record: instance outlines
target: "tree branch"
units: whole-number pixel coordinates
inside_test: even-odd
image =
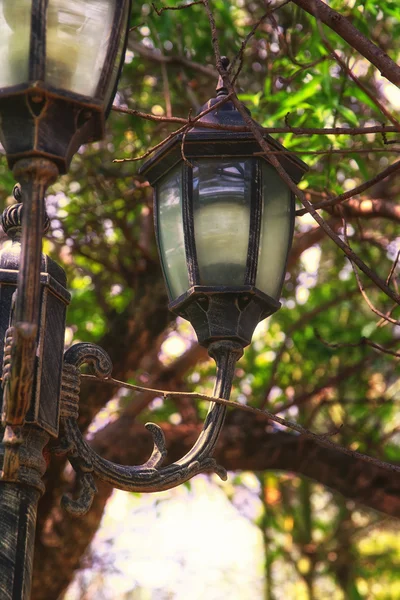
[[[374,185],[400,170],[400,161],[397,161],[370,179],[344,193],[332,198],[328,198],[328,199],[313,205],[314,210],[332,207],[365,191]],[[303,208],[295,212],[297,216],[301,216],[309,212],[307,208]]]
[[[367,38],[345,17],[331,8],[326,4],[320,0],[291,0],[297,5],[304,10],[318,19],[334,31],[352,47],[354,48],[377,68],[381,74],[398,87],[400,87],[400,68],[386,53]]]
[[[152,392],[165,398],[172,397],[179,397],[197,400],[204,400],[229,407],[234,408],[260,416],[292,430],[308,439],[312,439],[317,444],[343,453],[347,455],[356,457],[362,461],[376,465],[383,469],[393,472],[400,473],[400,466],[395,465],[361,453],[332,442],[329,438],[330,434],[325,433],[323,434],[316,433],[304,427],[297,423],[282,417],[265,409],[261,409],[245,404],[239,404],[234,401],[198,393],[194,392],[183,392],[155,389],[119,381],[113,378],[103,379],[99,380],[96,376],[83,374],[80,378],[103,384],[108,384],[136,391],[147,392]]]
[[[130,41],[128,43],[128,48],[132,51],[137,53],[141,56],[153,62],[168,64],[174,64],[186,67],[199,72],[209,78],[215,78],[216,72],[213,67],[201,64],[181,56],[175,56],[164,55],[157,51],[147,47],[139,42]]]
[[[253,471],[282,470],[308,477],[338,492],[347,498],[393,517],[400,518],[400,476],[396,473],[389,473],[375,465],[365,463],[354,457],[346,456],[331,449],[323,448],[302,436],[266,429],[265,420],[241,411],[232,411],[228,416],[217,445],[215,455],[217,461],[231,471]],[[71,580],[74,572],[79,566],[82,555],[98,529],[106,504],[112,492],[112,487],[97,481],[99,492],[95,497],[91,510],[83,520],[62,512],[57,506],[62,490],[58,490],[53,502],[52,525],[44,529],[37,546],[37,567],[34,571],[32,600],[46,600],[59,597]],[[95,450],[107,459],[123,464],[141,464],[148,456],[152,448],[151,437],[141,424],[137,424],[133,418],[123,416],[98,432],[91,443]],[[174,426],[169,423],[161,423],[169,450],[168,459],[174,463],[192,447],[200,432],[201,426],[193,424]]]
[[[283,127],[268,127],[260,128],[264,133],[275,134],[292,134],[297,136],[322,135],[332,135],[339,136],[344,135],[348,136],[390,133],[398,132],[398,128],[394,126],[378,125],[372,126],[348,127],[328,127],[324,128],[300,127],[287,126]],[[147,120],[157,123],[174,124],[180,124],[189,126],[193,124],[193,120],[189,120],[183,117],[167,116],[159,116],[148,113],[124,106],[113,105],[112,110],[119,113],[126,114]],[[248,127],[244,126],[226,125],[204,121],[200,121],[196,126],[201,128],[234,132],[247,132],[252,130]]]
[[[343,214],[347,217],[374,218],[380,217],[381,218],[385,218],[395,222],[400,222],[400,205],[386,200],[365,198],[366,199],[351,199],[342,206]]]
[[[400,517],[400,475],[396,473],[389,473],[376,465],[366,464],[355,457],[346,456],[331,449],[323,448],[299,435],[276,431],[266,430],[265,421],[257,416],[234,410],[229,414],[216,448],[215,458],[229,470],[248,470],[252,471],[283,470],[301,474],[311,478],[341,493],[346,497],[392,516]],[[143,426],[135,423],[133,419],[121,417],[118,421],[112,423],[97,433],[92,443],[94,449],[109,459],[125,464],[140,464],[148,454],[151,444],[151,440]],[[167,459],[171,462],[177,461],[190,447],[201,429],[199,425],[184,425],[176,426],[166,423],[162,425],[169,451]],[[125,443],[129,439],[135,439],[135,444]]]

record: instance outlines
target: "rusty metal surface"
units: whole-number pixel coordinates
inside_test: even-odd
[[[0,518],[1,528],[0,551],[0,596],[2,600],[28,600],[30,596],[33,555],[29,550],[34,545],[35,527],[38,500],[40,495],[38,491],[32,488],[23,486],[14,483],[3,486],[0,495]]]
[[[24,205],[24,219],[22,225],[20,262],[18,276],[17,289],[14,293],[8,332],[8,344],[3,385],[2,425],[6,426],[3,439],[5,454],[1,479],[12,480],[17,476],[19,465],[19,448],[23,439],[22,429],[32,398],[40,309],[40,268],[42,252],[42,236],[45,222],[44,213],[44,195],[48,186],[56,180],[59,171],[52,161],[40,159],[25,159],[16,164],[14,172],[21,182],[21,192]]]
[[[37,505],[40,497],[44,490],[44,485],[42,479],[47,466],[43,456],[43,450],[48,441],[49,437],[47,433],[32,427],[24,427],[21,432],[21,442],[19,446],[18,463],[18,469],[11,481],[3,479],[0,483],[0,522],[1,526],[0,547],[0,600],[29,600],[30,594]],[[3,468],[4,453],[5,448],[0,443],[0,469]]]

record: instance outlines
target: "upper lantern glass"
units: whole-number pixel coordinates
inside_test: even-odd
[[[31,18],[31,6],[32,4],[30,0],[3,0],[0,4],[0,87],[5,87],[17,85],[26,82],[29,76],[29,61]]]
[[[156,217],[158,225],[158,239],[161,258],[169,292],[171,298],[176,298],[186,292],[189,287],[188,270],[186,260],[182,208],[182,172],[180,168],[176,167],[160,181],[157,192],[157,212]]]
[[[130,4],[129,0],[46,0],[1,0],[0,5],[0,88],[30,83],[43,82],[51,88],[102,100],[107,103],[114,88],[122,58]]]
[[[171,301],[181,297],[193,286],[236,288],[243,286],[253,286],[275,300],[279,300],[293,231],[294,201],[290,190],[270,164],[261,159],[233,157],[219,160],[212,158],[193,161],[193,168],[177,165],[158,181],[156,191],[156,219],[159,247],[165,276]]]
[[[272,166],[264,161],[261,161],[261,172],[262,214],[258,258],[258,264],[256,280],[256,287],[273,298],[279,300],[284,276],[286,263],[292,237],[294,216],[294,201],[291,191]]]
[[[250,208],[250,164],[248,160],[226,160],[211,159],[199,161],[193,168],[193,202],[194,236],[199,272],[199,284],[207,286],[236,286],[244,284],[249,240]]]
[[[46,61],[45,81],[52,86],[88,96],[93,96],[97,88],[105,61],[112,31],[116,0],[54,0],[49,0],[47,16]]]

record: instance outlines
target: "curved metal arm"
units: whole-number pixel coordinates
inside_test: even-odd
[[[111,375],[112,363],[106,352],[97,346],[83,343],[72,346],[65,354],[65,358],[61,414],[64,433],[64,449],[70,456],[70,461],[80,479],[82,492],[77,501],[65,496],[62,503],[66,509],[76,514],[84,514],[89,510],[96,489],[92,478],[93,474],[119,489],[137,492],[155,492],[172,488],[203,472],[216,472],[222,479],[226,479],[226,470],[218,465],[212,455],[225,418],[226,407],[211,403],[202,431],[194,446],[183,458],[168,466],[160,468],[166,454],[164,434],[157,425],[151,423],[145,424],[153,437],[154,449],[147,462],[139,466],[125,466],[114,463],[99,456],[85,441],[77,425],[77,405],[79,393],[79,366],[85,363],[91,364],[97,376],[103,379]],[[217,366],[217,376],[214,388],[214,396],[229,399],[236,362],[243,353],[242,345],[229,341],[214,342],[209,349],[210,355],[215,359]]]

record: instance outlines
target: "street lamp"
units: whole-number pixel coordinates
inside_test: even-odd
[[[90,364],[99,378],[110,377],[113,365],[105,351],[93,344],[77,343],[63,353],[66,308],[70,300],[64,270],[41,252],[42,236],[47,227],[43,198],[48,186],[67,170],[72,157],[81,144],[101,138],[123,59],[130,8],[130,0],[4,0],[0,8],[0,136],[9,164],[22,186],[14,188],[15,199],[23,201],[3,211],[2,224],[13,244],[0,252],[0,356],[3,360],[3,391],[2,424],[4,431],[0,452],[0,522],[2,528],[0,546],[0,590],[5,600],[29,599],[37,501],[44,490],[42,479],[46,466],[43,456],[44,446],[68,457],[80,483],[78,498],[63,497],[64,508],[77,515],[86,514],[96,491],[94,475],[120,489],[139,492],[153,492],[173,487],[202,472],[215,472],[225,479],[225,471],[212,456],[227,410],[223,406],[212,404],[197,442],[181,460],[161,468],[166,451],[162,430],[154,424],[145,425],[153,436],[154,448],[149,460],[141,466],[122,466],[103,459],[85,441],[77,425],[81,364]],[[165,147],[142,169],[156,189],[156,233],[172,311],[191,321],[200,341],[218,364],[214,396],[229,398],[236,362],[251,339],[256,323],[277,310],[293,229],[294,197],[268,162],[253,155],[259,147],[251,134],[195,128]],[[226,102],[200,119],[218,125],[245,125],[231,102]],[[278,158],[294,181],[299,181],[306,165],[286,152]],[[208,102],[208,109],[223,101],[226,91],[220,80],[216,97]],[[278,152],[284,149],[268,136],[268,141]]]
[[[288,254],[292,242],[295,212],[295,196],[267,159],[257,156],[259,147],[252,133],[223,130],[224,126],[246,127],[244,120],[231,101],[226,101],[227,91],[220,78],[215,97],[202,106],[201,113],[217,104],[216,109],[202,116],[192,129],[164,145],[141,169],[155,189],[155,226],[159,252],[170,301],[169,308],[175,313],[189,320],[195,329],[200,343],[208,348],[218,341],[229,340],[245,348],[250,342],[255,328],[260,321],[278,310]],[[308,167],[267,134],[266,140],[293,181],[297,184]],[[215,128],[202,128],[201,123],[211,125]]]
[[[13,247],[4,251],[1,259],[0,326],[3,373],[2,424],[0,506],[1,541],[0,546],[0,595],[4,600],[30,597],[33,546],[38,499],[44,490],[42,476],[46,467],[42,450],[51,438],[58,439],[60,418],[60,393],[66,306],[69,300],[64,272],[41,253],[43,231],[45,227],[44,194],[60,173],[66,172],[74,154],[81,145],[103,137],[105,119],[110,109],[125,52],[131,0],[3,0],[0,4],[0,140],[5,150],[9,166],[21,184],[22,205],[12,208],[3,215],[4,228],[14,239]]]
[[[252,133],[223,130],[227,126],[246,127],[244,120],[227,95],[227,91],[220,76],[215,96],[203,106],[200,113],[215,108],[201,117],[193,128],[164,145],[140,170],[154,188],[154,214],[156,235],[161,263],[170,301],[169,308],[176,314],[190,321],[200,342],[217,364],[217,375],[213,396],[229,399],[236,363],[251,340],[255,328],[259,322],[280,308],[279,299],[286,271],[286,263],[292,241],[295,215],[293,194],[266,158],[257,157],[259,147]],[[226,415],[226,406],[211,403],[199,448],[211,457]],[[298,183],[308,166],[269,136],[265,135],[266,140],[293,181]],[[208,124],[213,128],[201,127],[201,123]],[[230,63],[224,58],[224,67]]]

